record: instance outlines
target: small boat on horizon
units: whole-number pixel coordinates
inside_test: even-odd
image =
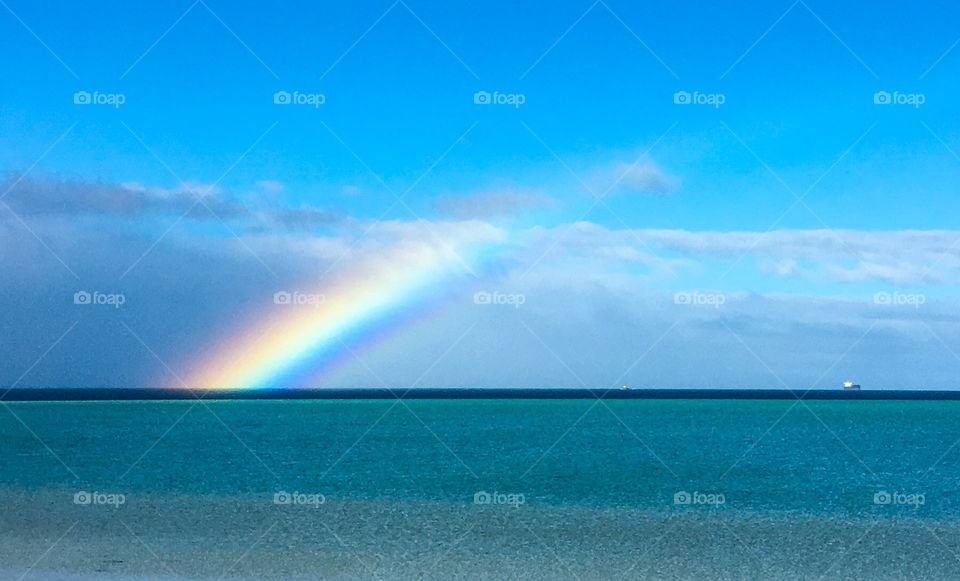
[[[843,390],[858,391],[862,388],[860,385],[848,380],[843,382]]]

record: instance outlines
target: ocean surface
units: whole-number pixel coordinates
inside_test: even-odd
[[[6,403],[0,417],[0,578],[23,579],[792,579],[960,579],[960,444],[960,401],[575,400],[379,400],[39,402]]]

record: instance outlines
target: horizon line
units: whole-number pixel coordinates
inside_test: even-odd
[[[820,400],[960,400],[960,390],[908,389],[876,389],[846,390],[839,388],[823,388],[804,390],[781,388],[578,388],[553,387],[531,388],[477,388],[473,387],[421,388],[298,388],[226,389],[77,387],[10,388],[0,396],[1,402],[110,401],[244,400],[354,400],[429,399],[444,400],[495,399],[692,399]]]

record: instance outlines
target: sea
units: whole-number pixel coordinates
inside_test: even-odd
[[[685,399],[583,399],[389,399],[4,402],[0,414],[0,579],[138,579],[960,579],[960,401]]]

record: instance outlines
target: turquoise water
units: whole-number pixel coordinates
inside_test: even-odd
[[[477,555],[451,546],[453,538],[495,554],[519,551],[508,564],[487,560],[469,566],[466,577],[537,577],[552,565],[558,577],[617,576],[618,565],[641,558],[631,573],[673,578],[713,575],[745,578],[760,571],[778,577],[806,577],[832,565],[832,574],[899,576],[911,571],[945,575],[957,566],[960,490],[960,402],[895,402],[655,400],[607,401],[447,400],[443,401],[219,401],[215,402],[17,403],[0,415],[0,487],[8,504],[22,507],[4,515],[6,563],[32,562],[32,549],[13,538],[55,539],[60,526],[73,520],[103,532],[120,520],[176,563],[177,575],[218,576],[188,556],[191,546],[204,547],[206,563],[229,562],[237,548],[254,542],[276,513],[291,527],[271,529],[269,546],[318,547],[327,527],[339,533],[321,561],[287,555],[292,570],[262,560],[238,565],[230,573],[240,578],[305,575],[350,578],[406,578],[422,568],[405,569],[410,555],[423,553],[421,561],[440,562],[439,579]],[[68,538],[45,558],[49,571],[108,574],[156,575],[164,569],[156,559],[110,558],[108,548],[85,560]],[[861,533],[913,551],[910,563],[871,556],[851,566]],[[124,494],[124,506],[106,509],[69,503],[75,490]],[[282,491],[323,498],[322,506],[277,506],[272,497]],[[687,552],[651,545],[666,530],[683,531]],[[502,546],[503,535],[529,536],[525,528],[536,531],[535,543]],[[476,495],[498,492],[503,503],[475,504]],[[183,525],[173,533],[160,515],[170,513]],[[726,556],[704,564],[703,553],[724,551]],[[369,563],[338,560],[359,551]],[[677,504],[674,496],[687,492],[694,502]],[[771,547],[758,555],[750,554],[765,543]],[[633,541],[648,549],[643,559]]]

